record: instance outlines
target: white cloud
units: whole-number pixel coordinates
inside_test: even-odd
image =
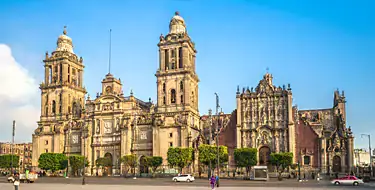
[[[4,44],[0,44],[0,107],[1,111],[0,118],[0,141],[11,141],[12,127],[12,121],[16,119],[16,141],[20,142],[31,141],[31,135],[37,126],[36,122],[38,121],[40,113],[39,96],[39,89],[35,79],[29,75],[28,71],[19,64],[16,61],[12,54],[11,48]]]

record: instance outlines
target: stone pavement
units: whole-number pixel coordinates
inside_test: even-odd
[[[80,185],[66,184],[39,184],[35,183],[33,184],[21,184],[19,190],[122,190],[126,189],[137,190],[151,189],[154,190],[210,190],[210,187],[198,187],[193,185],[191,186],[152,186],[120,185],[91,185],[89,184],[84,186]],[[294,187],[296,188],[290,187],[220,187],[218,190],[266,190],[295,190],[299,189],[308,190],[335,189],[352,189],[352,186],[344,187],[337,187],[333,186],[331,187]],[[0,183],[0,190],[14,190],[13,185],[8,183]],[[356,189],[364,189],[367,187],[353,187]]]

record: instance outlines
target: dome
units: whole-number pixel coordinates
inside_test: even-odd
[[[73,48],[72,39],[68,36],[67,35],[66,26],[64,26],[64,30],[62,35],[60,35],[57,41],[57,46],[56,51],[67,51],[71,53],[75,53],[73,52]]]
[[[175,12],[175,14],[172,18],[170,22],[169,29],[170,29],[169,34],[182,34],[186,33],[186,27],[184,19],[179,15],[179,12]]]

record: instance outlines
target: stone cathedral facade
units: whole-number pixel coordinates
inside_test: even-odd
[[[56,48],[50,56],[47,52],[44,62],[45,72],[45,80],[40,86],[42,93],[42,100],[40,121],[33,135],[33,155],[32,166],[37,167],[40,154],[48,152],[63,153],[67,155],[78,154],[87,156],[90,164],[86,172],[96,174],[95,159],[102,157],[109,157],[113,162],[113,166],[109,173],[119,173],[121,168],[120,159],[123,155],[135,154],[139,157],[156,155],[163,157],[165,165],[168,147],[194,147],[199,138],[198,84],[199,80],[195,68],[196,49],[194,43],[188,35],[184,19],[176,12],[169,24],[169,31],[167,35],[161,35],[158,45],[159,49],[159,67],[156,72],[157,88],[157,103],[139,100],[132,93],[128,96],[124,95],[121,80],[116,78],[109,72],[102,81],[102,91],[94,97],[87,96],[85,100],[86,90],[83,85],[83,78],[84,64],[83,59],[74,53],[72,39],[68,37],[66,29],[58,39]]]
[[[276,87],[273,83],[273,75],[266,73],[255,88],[238,88],[235,97],[237,108],[227,115],[217,110],[218,115],[200,115],[198,110],[199,80],[196,70],[196,48],[187,31],[184,19],[177,12],[170,21],[168,34],[160,36],[158,45],[159,49],[159,64],[156,72],[157,98],[155,105],[151,100],[143,101],[135,97],[132,91],[128,96],[123,93],[122,81],[111,73],[106,74],[101,83],[102,90],[93,97],[87,95],[83,80],[84,66],[83,58],[74,53],[73,43],[66,30],[58,37],[56,49],[50,54],[47,52],[44,59],[45,79],[40,85],[41,95],[41,114],[37,129],[32,136],[33,145],[32,166],[37,168],[39,155],[47,152],[85,155],[90,163],[86,173],[96,174],[95,162],[98,158],[107,157],[111,159],[113,167],[107,172],[117,174],[121,172],[120,158],[125,155],[136,154],[139,160],[144,156],[162,156],[166,165],[168,147],[191,147],[196,150],[200,143],[222,144],[228,147],[230,168],[235,168],[233,154],[234,148],[250,147],[258,149],[258,165],[269,165],[269,155],[273,152],[293,152],[293,163],[299,162],[306,170],[318,169],[323,172],[346,172],[353,166],[353,135],[350,128],[346,126],[345,94],[335,91],[333,108],[314,110],[298,110],[297,106],[292,106],[293,96],[290,84]],[[143,167],[139,167],[141,173],[146,172]],[[195,159],[193,168],[199,165]]]

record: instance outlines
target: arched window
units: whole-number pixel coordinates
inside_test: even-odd
[[[184,87],[183,81],[180,81],[180,91],[183,91]]]
[[[76,114],[77,109],[76,111],[76,109],[77,105],[76,107],[76,102],[73,102],[72,107],[72,113],[74,117]]]
[[[49,106],[45,106],[45,113],[46,117],[49,113],[48,110],[49,112],[48,107]]]
[[[54,99],[52,102],[52,113],[55,114],[56,114],[56,103]]]
[[[72,107],[68,106],[68,111],[69,115],[71,112],[71,108]]]
[[[184,103],[184,99],[182,98],[184,98],[182,94],[180,97],[181,101],[181,105],[182,104]]]
[[[164,82],[162,86],[163,93],[165,93],[166,89],[166,86]]]
[[[163,100],[163,105],[167,104],[166,103],[166,97],[164,95]]]
[[[175,69],[175,63],[173,61],[171,64],[171,69]]]
[[[175,89],[172,89],[171,92],[171,101],[172,105],[174,103],[176,103],[176,93]]]

